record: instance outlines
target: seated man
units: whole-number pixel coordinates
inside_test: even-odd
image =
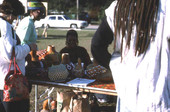
[[[74,30],[70,30],[67,32],[66,39],[66,46],[62,49],[60,50],[60,54],[65,53],[69,53],[70,61],[75,64],[76,63],[78,63],[78,58],[80,58],[85,67],[92,63],[90,59],[90,57],[87,51],[84,47],[78,46],[78,35],[76,31]]]
[[[69,61],[73,63],[74,64],[78,63],[78,60],[81,59],[81,62],[84,63],[84,69],[90,64],[93,62],[90,60],[90,57],[87,51],[84,47],[78,46],[78,35],[76,31],[74,30],[69,30],[66,35],[66,46],[62,49],[60,50],[60,54],[64,53],[68,53],[69,55]],[[57,112],[60,111],[58,112],[63,112],[68,111],[71,99],[71,97],[75,96],[75,95],[79,93],[75,93],[71,90],[66,89],[64,90],[59,90],[57,93]]]

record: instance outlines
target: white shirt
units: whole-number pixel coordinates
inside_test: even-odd
[[[166,112],[170,111],[170,42],[167,41],[170,37],[170,5],[170,0],[160,0],[160,4],[158,12],[158,18],[156,34],[155,40],[151,42],[151,43],[146,53],[141,54],[140,56],[135,56],[135,47],[134,47],[136,35],[136,31],[135,26],[132,33],[132,37],[130,49],[126,49],[123,45],[123,61],[121,62],[119,57],[117,57],[113,52],[112,58],[110,62],[110,66],[118,95],[117,110],[119,112],[145,112],[149,111],[153,112]],[[107,21],[109,25],[113,32],[114,32],[113,20],[114,8],[116,4],[115,0],[105,12],[107,17]],[[116,45],[116,51],[120,50],[121,41],[119,40],[122,38],[118,38]]]
[[[7,73],[8,73],[9,65],[11,57],[12,47],[15,46],[15,51],[16,61],[20,69],[24,76],[25,74],[25,58],[30,51],[30,50],[29,46],[25,44],[26,45],[16,45],[17,41],[16,40],[16,35],[14,31],[14,39],[12,33],[12,29],[10,28],[12,28],[11,24],[10,24],[6,21],[1,18],[0,19],[0,32],[1,30],[0,44],[1,48],[0,46],[0,90],[3,90],[4,86],[4,79]],[[13,66],[10,68],[13,69]]]

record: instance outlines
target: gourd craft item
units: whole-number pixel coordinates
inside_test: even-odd
[[[39,61],[38,58],[37,54],[36,56],[36,51],[35,50],[31,50],[33,51],[29,51],[31,52],[29,53],[31,57],[31,61]]]
[[[35,68],[39,67],[39,68],[44,65],[43,64],[38,58],[38,55],[35,53],[38,51],[32,50],[34,51],[30,51],[29,56],[28,54],[26,58],[27,64],[26,66],[30,68],[34,67]]]
[[[48,68],[48,76],[51,81],[62,82],[66,80],[69,74],[69,73],[65,65],[64,64],[61,64],[57,65],[52,65],[52,66]]]
[[[80,58],[78,58],[78,62],[79,63],[75,64],[74,75],[77,77],[83,77],[84,73],[83,63],[82,62]]]
[[[43,60],[45,63],[47,67],[49,67],[53,65],[57,65],[60,64],[60,54],[55,50],[55,46],[53,45],[48,45],[46,50],[39,51],[38,53],[39,57],[39,60]]]
[[[69,53],[62,53],[62,59],[61,63],[64,64],[69,64],[70,62],[70,60]]]
[[[82,70],[83,69],[81,60],[82,59],[78,58],[78,62],[76,67],[74,68],[77,70]]]
[[[69,75],[71,78],[73,74],[74,66],[73,64],[70,60],[69,53],[62,53],[62,59],[61,63],[65,65],[69,73]]]

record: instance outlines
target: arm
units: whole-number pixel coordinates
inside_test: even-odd
[[[112,55],[108,52],[108,48],[109,44],[111,44],[113,40],[113,33],[108,24],[106,18],[104,18],[102,22],[94,35],[92,39],[91,47],[91,51],[94,59],[101,65],[107,68],[109,68],[109,64],[111,56]]]
[[[1,45],[0,49],[1,53],[2,58],[3,57],[2,59],[8,62],[10,61],[11,57],[12,47],[15,46],[16,46],[15,48],[16,56],[16,60],[20,60],[25,58],[25,56],[29,53],[30,49],[28,45],[22,45],[24,46],[18,45],[16,45],[17,41],[17,40],[13,38],[12,30],[11,25],[4,21],[0,22],[2,23],[1,28],[1,33],[2,35],[0,43]],[[16,36],[14,33],[14,37]]]
[[[92,63],[89,55],[87,51],[84,47],[82,47],[81,54],[81,59],[82,61],[85,65],[85,67]]]

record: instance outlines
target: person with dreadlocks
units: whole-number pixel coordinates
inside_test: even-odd
[[[114,82],[115,82],[116,90],[118,94],[117,101],[117,112],[144,112],[148,111],[161,112],[166,112],[170,111],[170,33],[169,29],[170,23],[170,7],[167,5],[170,5],[170,0],[115,0],[105,11],[105,17],[94,35],[92,39],[91,47],[91,51],[94,59],[100,64],[106,67],[111,69]],[[107,47],[113,42],[114,47],[114,51],[112,55],[108,52]]]

